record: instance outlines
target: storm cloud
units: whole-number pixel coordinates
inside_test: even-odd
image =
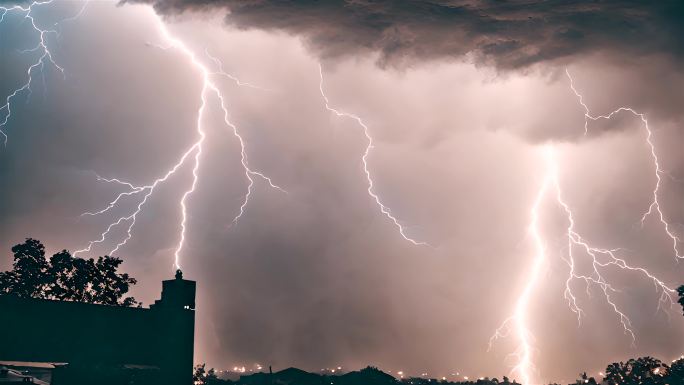
[[[626,56],[659,53],[666,53],[679,63],[684,52],[684,29],[681,20],[684,15],[684,4],[679,1],[529,1],[504,2],[491,0],[437,1],[270,1],[266,0],[244,1],[222,0],[124,0],[130,2],[151,3],[160,14],[176,15],[186,12],[225,12],[225,23],[234,28],[284,32],[301,37],[311,49],[325,59],[371,52],[377,54],[380,65],[404,66],[417,61],[453,60],[467,57],[477,63],[493,65],[502,69],[518,69],[544,62],[567,62],[578,57],[606,51]]]

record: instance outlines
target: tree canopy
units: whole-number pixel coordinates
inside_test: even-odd
[[[214,369],[213,368],[206,370],[206,364],[203,364],[194,366],[193,380],[193,384],[198,385],[204,385],[221,384],[225,382],[223,381],[219,380]]]
[[[12,247],[13,257],[13,265],[10,271],[0,272],[0,294],[11,294],[19,297],[81,302],[114,306],[133,306],[139,303],[132,297],[125,297],[131,286],[137,284],[136,280],[125,273],[119,273],[118,269],[123,261],[119,258],[108,256],[86,259],[74,257],[69,251],[63,250],[53,255],[50,259],[46,258],[44,245],[36,239],[28,238],[25,242]]]
[[[632,385],[643,384],[654,385],[680,383],[684,378],[681,377],[682,360],[674,362],[672,368],[657,359],[648,356],[635,359],[631,359],[626,362],[622,362],[610,364],[606,369],[605,382],[610,385]]]

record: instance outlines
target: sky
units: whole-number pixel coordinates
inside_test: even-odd
[[[683,74],[682,4],[666,1],[651,4],[623,1],[584,4],[527,1],[508,5],[490,1],[308,2],[169,0],[152,2],[58,1],[32,7],[31,16],[43,35],[51,57],[31,71],[31,92],[21,90],[0,113],[1,130],[8,138],[0,153],[0,269],[11,268],[11,246],[30,236],[44,241],[49,251],[85,249],[121,217],[130,217],[146,192],[101,178],[114,178],[144,187],[163,177],[141,207],[127,240],[128,219],[117,225],[80,257],[94,257],[112,252],[125,261],[122,268],[140,281],[132,293],[147,305],[159,297],[161,280],[173,277],[175,253],[186,278],[198,281],[195,360],[221,369],[259,364],[315,370],[340,366],[353,370],[370,364],[387,371],[449,378],[511,375],[532,383],[573,380],[582,370],[596,375],[610,362],[649,354],[668,362],[684,353],[684,316],[662,296],[684,282],[683,243],[671,238],[684,235]],[[40,36],[20,9],[7,10],[0,25],[0,94],[3,100],[28,81],[27,68],[41,60]],[[568,248],[569,217],[561,202],[572,212],[574,239],[611,251],[624,265],[599,252],[596,265],[581,244]],[[625,110],[608,119],[585,120],[584,102],[593,118],[626,106],[643,115],[652,135],[639,117]],[[129,193],[100,215],[82,215],[104,209],[122,193]],[[232,126],[225,122],[220,95]],[[0,7],[11,8],[18,3],[3,1]],[[498,329],[502,336],[489,344]]]

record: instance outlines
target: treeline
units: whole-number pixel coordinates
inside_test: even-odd
[[[340,375],[331,375],[311,373],[299,369],[291,368],[276,373],[257,373],[241,376],[239,380],[233,381],[225,379],[220,379],[214,369],[209,369],[203,364],[195,367],[194,380],[194,385],[356,385],[508,385],[518,384],[515,380],[511,380],[504,375],[501,380],[494,378],[485,378],[469,381],[453,381],[413,377],[409,378],[398,379],[374,367],[368,367],[364,369]],[[623,362],[613,363],[607,366],[604,377],[599,379],[591,377],[584,373],[571,385],[667,385],[684,384],[684,359],[677,360],[670,365],[651,357],[643,357]]]
[[[118,258],[108,256],[86,259],[75,257],[67,250],[63,250],[47,258],[44,245],[36,239],[28,238],[26,241],[11,248],[13,255],[12,271],[0,272],[0,294],[9,294],[24,298],[31,298],[70,301],[117,306],[130,306],[141,305],[132,297],[125,297],[131,286],[137,283],[135,279],[124,273],[119,273],[118,269],[123,261]]]

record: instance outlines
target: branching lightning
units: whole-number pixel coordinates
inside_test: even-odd
[[[38,52],[39,56],[36,61],[29,65],[26,71],[26,79],[24,83],[10,92],[5,98],[5,103],[0,106],[0,134],[6,146],[8,138],[5,128],[12,115],[12,108],[14,99],[20,95],[26,93],[29,97],[32,92],[32,86],[34,78],[34,71],[37,70],[44,76],[44,70],[46,65],[50,65],[59,71],[64,75],[64,68],[56,62],[48,45],[47,39],[49,34],[58,35],[57,30],[42,28],[37,24],[33,14],[34,9],[40,6],[52,3],[55,0],[48,0],[38,1],[36,0],[25,6],[15,5],[8,7],[0,6],[0,24],[5,20],[5,16],[12,13],[22,14],[24,19],[29,21],[33,31],[35,32],[38,38],[38,43],[32,48],[20,51],[22,53],[29,53]],[[82,14],[83,8],[78,15],[73,17],[77,17]]]
[[[609,307],[613,311],[625,334],[629,336],[632,346],[635,346],[636,336],[629,318],[616,302],[614,297],[619,291],[605,278],[604,269],[613,268],[632,272],[651,282],[659,294],[657,309],[666,312],[676,303],[677,292],[646,269],[630,264],[617,254],[621,251],[618,247],[611,249],[594,246],[577,229],[572,209],[564,199],[558,173],[558,166],[553,147],[548,144],[544,150],[545,175],[531,210],[531,220],[529,232],[533,241],[536,255],[530,269],[526,284],[517,301],[513,315],[505,320],[490,339],[489,348],[497,339],[507,337],[513,332],[518,342],[518,348],[512,355],[517,360],[511,372],[520,376],[523,384],[533,384],[536,372],[532,360],[534,350],[533,337],[528,324],[529,302],[540,277],[541,267],[547,258],[544,241],[538,225],[540,214],[540,206],[545,196],[551,192],[556,204],[562,211],[567,222],[565,233],[567,241],[567,255],[561,258],[568,264],[569,273],[565,283],[564,297],[571,311],[575,313],[579,324],[584,313],[572,288],[572,281],[583,281],[588,295],[591,286],[599,287]],[[585,103],[581,94],[575,89],[572,77],[566,69],[566,73],[570,81],[570,86],[585,111],[585,134],[588,133],[590,121],[609,119],[621,112],[628,112],[640,118],[646,131],[646,142],[650,150],[654,165],[656,181],[648,211],[642,216],[641,223],[650,215],[656,213],[668,237],[672,240],[674,253],[677,259],[682,258],[678,248],[679,239],[671,230],[671,225],[665,218],[660,206],[659,197],[662,170],[656,153],[655,145],[652,140],[652,132],[644,115],[629,107],[621,107],[607,115],[593,116]],[[591,267],[589,273],[581,273],[577,266],[578,258],[586,257]]]
[[[218,70],[210,73],[211,75],[215,75],[224,77],[230,80],[239,86],[243,86],[261,90],[266,91],[271,91],[270,89],[264,88],[241,80],[235,76],[225,71],[223,67],[223,63],[216,57],[211,54],[208,49],[205,49],[205,53],[208,58],[212,60],[218,69]]]
[[[232,132],[240,144],[241,163],[247,182],[247,190],[238,211],[232,222],[237,223],[244,213],[252,193],[256,177],[264,180],[271,187],[283,192],[285,191],[264,174],[251,168],[248,164],[245,143],[236,126],[230,121],[228,109],[223,94],[212,80],[212,75],[219,75],[228,77],[238,85],[254,87],[248,83],[244,83],[224,71],[220,60],[206,53],[219,67],[219,72],[211,72],[182,41],[172,36],[161,19],[155,14],[159,31],[168,45],[164,47],[156,46],[165,50],[170,49],[176,50],[186,57],[201,76],[202,80],[202,89],[200,95],[201,103],[197,113],[197,121],[196,125],[197,139],[182,155],[178,161],[162,176],[147,185],[138,185],[115,178],[108,179],[97,176],[99,180],[117,184],[127,189],[120,193],[102,209],[92,212],[86,212],[82,216],[92,216],[104,214],[117,207],[127,197],[138,197],[138,203],[128,215],[121,216],[107,226],[98,239],[89,242],[86,247],[76,251],[74,254],[90,252],[94,245],[105,242],[116,227],[124,224],[126,235],[110,250],[109,255],[114,254],[131,239],[137,217],[142,211],[145,205],[157,187],[168,180],[191,159],[192,167],[192,177],[188,189],[184,191],[179,201],[181,217],[179,240],[174,252],[174,266],[180,269],[180,256],[186,241],[187,221],[188,217],[187,202],[191,195],[195,192],[199,179],[200,162],[206,137],[206,133],[203,126],[203,121],[209,97],[212,95],[218,99],[220,109],[222,110],[224,123]]]
[[[579,325],[585,313],[573,288],[574,281],[584,283],[588,294],[592,286],[599,289],[622,329],[634,346],[636,336],[629,317],[620,307],[616,298],[620,292],[606,277],[606,271],[617,270],[632,273],[653,284],[659,296],[657,308],[665,312],[676,303],[676,291],[645,268],[629,264],[621,254],[621,249],[595,246],[577,227],[573,210],[564,197],[558,171],[559,166],[552,145],[544,147],[542,181],[530,209],[530,222],[527,230],[533,244],[534,256],[528,269],[526,282],[515,304],[513,312],[494,333],[489,342],[490,348],[497,339],[515,335],[519,348],[512,354],[517,360],[511,371],[519,376],[523,384],[534,384],[537,373],[534,364],[534,337],[529,324],[530,305],[541,278],[543,268],[549,256],[540,223],[545,202],[549,197],[568,223],[563,236],[567,239],[567,250],[562,256],[569,269],[563,294],[570,310],[575,313]],[[137,219],[158,187],[168,181],[181,170],[189,166],[192,177],[178,200],[181,216],[178,239],[174,252],[174,266],[180,269],[180,259],[185,246],[188,221],[188,202],[199,184],[202,158],[207,135],[203,124],[208,104],[215,98],[223,115],[223,122],[240,144],[240,161],[246,180],[246,190],[232,222],[237,224],[249,204],[256,180],[263,180],[272,188],[285,192],[266,175],[251,168],[248,162],[245,142],[236,125],[231,122],[224,95],[214,81],[214,77],[228,78],[238,86],[265,89],[241,80],[225,71],[222,62],[205,50],[204,54],[218,69],[210,70],[189,47],[170,33],[161,18],[153,13],[160,33],[167,45],[159,48],[178,52],[189,61],[202,80],[202,84],[195,128],[196,137],[175,163],[157,178],[146,184],[137,184],[118,178],[97,177],[98,181],[112,184],[123,190],[100,209],[83,213],[82,217],[108,215],[115,211],[126,211],[106,226],[97,238],[73,254],[90,253],[94,246],[106,243],[113,245],[108,254],[113,255],[132,238]],[[53,3],[55,0],[35,0],[26,5],[0,6],[0,23],[4,22],[7,15],[16,13],[29,22],[38,39],[37,44],[21,53],[38,53],[37,59],[28,65],[24,82],[8,94],[0,108],[0,135],[6,145],[9,138],[5,130],[11,118],[15,99],[23,94],[31,95],[34,79],[38,71],[43,77],[46,66],[51,66],[64,75],[65,70],[54,58],[48,42],[49,35],[58,35],[56,22],[51,28],[41,27],[32,14],[35,8]],[[675,260],[684,259],[680,246],[680,239],[661,208],[660,193],[662,186],[662,176],[667,174],[661,167],[651,129],[645,115],[629,107],[621,107],[605,115],[593,115],[575,86],[571,74],[566,70],[570,88],[585,111],[584,133],[588,135],[590,122],[610,119],[620,113],[625,112],[639,118],[646,133],[645,139],[653,164],[655,181],[650,202],[640,221],[642,227],[650,216],[656,216],[671,244]],[[384,216],[391,221],[403,239],[415,245],[427,245],[409,236],[405,228],[376,192],[368,161],[374,143],[369,128],[359,116],[332,108],[324,89],[323,69],[319,65],[319,90],[327,110],[337,116],[353,120],[362,128],[367,144],[361,158],[369,195]],[[125,234],[119,239],[113,240],[116,229],[123,229]],[[579,271],[580,262],[589,262],[581,264],[591,266],[588,272]],[[131,209],[122,208],[128,201],[136,202]],[[75,19],[83,14],[85,6],[76,15],[63,21]]]
[[[191,163],[192,176],[188,188],[183,193],[179,201],[181,217],[179,240],[174,252],[174,266],[179,267],[181,253],[185,244],[188,214],[187,204],[199,181],[200,163],[206,134],[202,124],[209,97],[216,97],[223,113],[224,123],[232,132],[240,144],[241,163],[247,183],[246,191],[237,213],[232,221],[235,225],[243,215],[250,200],[256,178],[264,180],[270,187],[285,192],[266,175],[251,168],[248,163],[245,143],[237,128],[230,120],[224,97],[217,85],[213,81],[213,77],[221,77],[229,79],[239,86],[249,87],[263,90],[267,89],[242,81],[224,70],[222,62],[207,50],[203,53],[213,62],[217,70],[210,70],[183,42],[171,35],[161,19],[154,13],[158,28],[165,41],[165,46],[150,44],[158,48],[166,50],[173,49],[185,56],[202,78],[201,103],[197,113],[196,139],[172,166],[164,174],[147,184],[136,184],[117,178],[104,178],[98,175],[97,180],[114,184],[124,189],[102,208],[83,213],[81,217],[90,217],[110,214],[114,211],[128,211],[108,224],[96,239],[92,240],[73,254],[90,253],[94,246],[111,242],[115,230],[122,228],[125,234],[121,239],[115,242],[107,254],[113,255],[130,240],[138,217],[157,188],[172,177],[188,163]],[[27,19],[31,21],[33,28],[41,36],[38,45],[29,51],[39,51],[43,54],[27,71],[28,78],[25,84],[11,93],[6,99],[6,103],[0,110],[6,112],[0,125],[0,133],[6,142],[7,136],[2,129],[10,118],[13,98],[25,91],[30,92],[33,79],[33,73],[36,68],[42,69],[48,63],[63,72],[63,68],[55,62],[46,42],[46,34],[58,34],[55,30],[38,28],[32,14],[33,7],[54,2],[54,0],[36,1],[25,7],[17,6],[0,9],[0,22],[8,12],[22,12]],[[320,92],[325,101],[326,108],[338,116],[342,116],[355,120],[362,128],[368,143],[362,157],[363,167],[367,182],[367,192],[378,206],[382,214],[391,220],[403,238],[415,245],[426,245],[408,236],[404,227],[374,191],[374,182],[368,164],[368,158],[374,143],[368,128],[361,118],[355,115],[343,112],[331,107],[323,89],[323,74],[321,69]],[[135,203],[132,209],[126,210],[122,207],[124,203],[133,199]],[[86,2],[77,15],[68,20],[79,17],[85,9]]]
[[[610,119],[617,114],[623,112],[627,112],[639,118],[646,133],[646,142],[649,148],[654,168],[654,174],[656,182],[652,194],[652,199],[647,209],[640,220],[642,226],[649,215],[656,214],[663,227],[666,234],[671,240],[674,254],[677,259],[684,258],[677,245],[682,241],[672,230],[672,226],[667,220],[661,208],[659,198],[659,194],[662,180],[661,176],[667,173],[661,168],[655,145],[653,141],[653,133],[644,114],[637,111],[630,107],[620,107],[605,115],[594,116],[590,112],[590,110],[583,100],[583,96],[578,92],[574,86],[574,80],[566,68],[566,74],[570,81],[570,86],[585,111],[585,136],[588,132],[588,126],[590,121],[598,121],[604,119]]]
[[[367,193],[373,199],[383,215],[389,219],[394,225],[402,237],[414,245],[427,245],[427,242],[417,241],[406,234],[406,229],[392,213],[390,209],[386,206],[375,192],[373,179],[368,164],[368,159],[370,152],[374,147],[373,140],[368,127],[359,116],[338,110],[330,106],[329,100],[324,91],[323,82],[323,72],[322,67],[319,63],[319,73],[320,77],[319,86],[320,93],[324,101],[325,108],[339,117],[345,117],[354,120],[362,129],[367,141],[367,145],[361,159],[367,182]]]

